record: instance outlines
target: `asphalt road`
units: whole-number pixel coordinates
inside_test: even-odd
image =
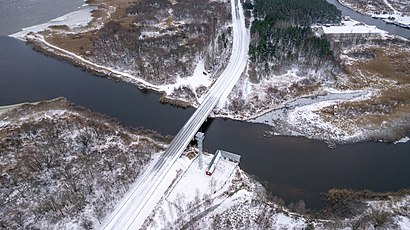
[[[249,41],[249,35],[244,25],[244,18],[242,9],[237,0],[231,1],[232,8],[233,30],[233,41],[232,52],[229,63],[224,71],[209,91],[201,104],[195,112],[180,130],[170,144],[167,150],[158,158],[156,162],[149,167],[139,179],[139,181],[121,202],[117,206],[113,213],[106,219],[100,229],[139,229],[156,204],[161,198],[165,191],[158,191],[167,187],[165,183],[170,183],[163,179],[177,159],[179,158],[195,135],[198,130],[218,103],[221,98],[226,98],[240,77],[246,66]]]

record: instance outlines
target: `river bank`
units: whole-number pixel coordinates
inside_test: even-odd
[[[267,186],[267,190],[280,197],[288,204],[304,200],[308,208],[319,209],[324,205],[320,194],[332,188],[348,188],[356,190],[368,189],[382,192],[399,190],[410,186],[410,182],[406,176],[410,173],[407,166],[409,161],[409,143],[390,144],[375,142],[363,142],[356,144],[338,145],[332,150],[322,141],[311,140],[301,137],[279,136],[270,136],[271,127],[263,123],[252,123],[217,118],[208,120],[201,129],[206,135],[204,146],[210,153],[220,149],[235,152],[242,155],[241,168],[245,171],[256,176]],[[0,73],[2,81],[0,85],[0,105],[8,105],[27,101],[34,102],[64,96],[76,104],[92,110],[115,118],[127,127],[144,127],[164,134],[175,135],[194,112],[193,108],[182,109],[166,104],[158,103],[160,95],[139,90],[133,85],[121,82],[115,82],[105,77],[97,77],[61,61],[48,57],[36,52],[22,42],[8,37],[0,37],[0,57],[4,71]],[[24,68],[20,67],[24,62]]]
[[[155,132],[141,129],[127,129],[118,125],[118,121],[108,117],[74,105],[61,97],[53,100],[17,105],[5,113],[0,115],[0,146],[3,170],[7,177],[1,177],[4,185],[0,198],[6,205],[0,209],[0,213],[4,217],[0,222],[3,226],[19,229],[41,226],[42,229],[79,228],[97,228],[121,197],[134,182],[138,180],[139,172],[149,165],[166,147],[171,137],[165,137]],[[243,171],[232,161],[221,159],[212,178],[197,168],[198,162],[195,149],[190,149],[178,160],[176,168],[185,172],[179,173],[161,201],[145,222],[145,229],[166,229],[172,226],[201,226],[206,229],[225,228],[230,226],[250,228],[272,228],[289,227],[302,228],[312,226],[316,229],[341,228],[356,226],[383,226],[388,228],[405,229],[409,228],[408,207],[410,200],[409,192],[404,190],[397,193],[354,192],[349,190],[333,190],[326,192],[326,205],[324,209],[311,211],[304,201],[286,204],[281,198],[267,192],[265,187],[253,177]],[[204,163],[210,162],[212,155],[206,153]],[[55,149],[51,152],[42,152],[43,147]],[[14,154],[17,144],[24,150]],[[31,152],[30,157],[24,157],[26,150]],[[52,191],[43,196],[41,194],[46,191]],[[20,181],[16,185],[9,181]],[[25,187],[19,190],[16,186]],[[21,175],[29,175],[25,179]],[[19,161],[11,160],[18,157]],[[184,210],[184,215],[179,213]]]
[[[252,124],[239,122],[231,120],[215,119],[207,124],[207,136],[205,140],[205,146],[211,151],[221,148],[238,152],[243,156],[242,168],[248,172],[258,176],[261,181],[265,181],[271,191],[284,199],[288,203],[304,199],[308,207],[318,207],[322,206],[319,194],[334,187],[351,188],[356,190],[369,189],[376,191],[396,191],[409,186],[408,176],[408,144],[389,145],[384,143],[364,142],[359,144],[338,146],[334,149],[330,149],[321,142],[292,137],[276,136],[269,138],[264,138],[265,133],[272,128],[263,124]],[[126,126],[143,126],[160,132],[164,134],[175,134],[189,117],[193,109],[182,110],[158,103],[159,95],[143,93],[131,85],[118,82],[109,81],[101,77],[97,78],[61,62],[43,56],[34,52],[23,44],[8,38],[0,38],[1,57],[4,68],[2,73],[1,95],[0,100],[3,104],[7,104],[48,99],[64,95],[72,101],[85,107],[109,115],[118,119]]]
[[[383,3],[381,4],[377,1],[366,2],[366,4],[362,4],[360,1],[356,3],[349,0],[338,0],[338,2],[344,6],[356,11],[364,15],[383,20],[387,23],[396,25],[406,29],[410,29],[410,14],[408,10],[410,7],[406,1],[400,4],[396,4],[399,2],[393,1],[391,2],[400,7],[400,10],[396,9],[390,2],[386,0],[382,1]]]
[[[141,129],[128,130],[121,126],[116,120],[75,105],[62,98],[51,100],[17,105],[0,115],[0,170],[1,176],[0,201],[3,205],[0,209],[1,220],[0,224],[3,228],[21,229],[34,228],[49,229],[86,228],[92,223],[98,223],[106,216],[145,168],[146,164],[165,149],[171,139],[152,131]]]
[[[288,96],[287,99],[279,103],[278,102],[265,104],[252,103],[256,108],[251,110],[234,108],[228,109],[232,103],[232,99],[219,106],[214,113],[214,117],[221,117],[254,122],[264,122],[276,128],[272,133],[278,135],[300,135],[315,139],[324,140],[330,143],[345,143],[369,140],[376,140],[395,141],[400,139],[406,130],[397,132],[397,135],[392,135],[387,138],[380,136],[374,137],[371,133],[359,132],[362,129],[358,126],[350,131],[325,125],[326,121],[318,122],[309,122],[305,124],[302,132],[296,129],[302,127],[294,122],[290,116],[279,116],[269,122],[263,119],[274,111],[283,110],[283,108],[289,109],[288,102],[302,100],[305,98],[311,98],[309,105],[293,103],[292,109],[298,108],[298,120],[309,120],[314,111],[332,104],[337,104],[350,101],[364,101],[370,97],[362,97],[346,99],[343,94],[349,94],[349,90],[345,91],[336,90],[331,87],[323,87],[305,95],[302,94],[293,98]],[[42,33],[36,32],[39,27],[35,26],[31,29],[25,30],[12,36],[24,39],[37,50],[52,56],[66,61],[98,75],[103,75],[113,79],[128,82],[138,86],[141,89],[150,90],[162,93],[161,102],[168,103],[185,108],[189,106],[197,107],[203,96],[214,80],[208,76],[207,71],[202,61],[199,61],[192,77],[182,79],[177,83],[169,85],[158,85],[150,83],[141,78],[137,77],[132,74],[94,63],[85,57],[61,48],[46,41]],[[276,78],[274,81],[256,85],[250,83],[245,80],[241,80],[239,85],[235,87],[244,90],[245,103],[249,103],[255,97],[264,97],[266,96],[254,92],[264,91],[268,86],[278,84]],[[274,87],[282,87],[283,84],[290,85],[302,81],[297,69],[279,77],[290,79],[286,81],[279,80],[279,85]],[[184,96],[178,96],[174,89],[182,89],[187,86],[195,90],[194,101],[188,99]],[[336,100],[325,100],[320,95],[326,95],[329,91],[337,92],[335,94],[340,94],[340,99]],[[59,23],[66,24],[73,26],[69,16],[65,16],[60,20],[55,20]],[[86,13],[83,21],[74,25],[74,27],[80,27],[86,25],[86,21],[92,20]],[[249,92],[249,85],[256,86]],[[367,88],[368,93],[375,90]],[[286,114],[291,114],[293,111],[287,111]],[[235,91],[229,97],[235,96]],[[326,130],[326,135],[323,134],[323,129]],[[319,107],[312,105],[318,105],[322,103]],[[90,29],[86,26],[86,31]],[[304,109],[300,111],[299,107]],[[305,130],[313,130],[308,132]],[[68,22],[64,21],[66,18]]]

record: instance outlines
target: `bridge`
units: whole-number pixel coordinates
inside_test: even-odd
[[[245,27],[243,12],[242,7],[237,0],[231,0],[231,6],[233,33],[233,43],[231,56],[227,67],[221,75],[215,82],[204,98],[201,104],[190,118],[180,130],[170,144],[167,150],[143,173],[136,185],[126,196],[120,204],[119,203],[112,214],[103,222],[102,229],[106,230],[111,229],[139,229],[148,215],[143,210],[147,203],[157,202],[152,200],[157,198],[152,195],[157,189],[172,166],[184,151],[196,133],[218,103],[221,98],[226,98],[240,77],[246,66],[249,41],[249,34]]]

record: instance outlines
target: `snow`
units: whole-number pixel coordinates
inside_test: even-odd
[[[182,209],[187,211],[200,204],[196,203],[198,199],[201,199],[206,196],[219,197],[224,190],[223,189],[229,182],[233,173],[237,167],[237,163],[232,162],[226,159],[222,159],[218,162],[216,170],[212,176],[208,176],[205,174],[206,166],[211,160],[213,155],[204,154],[203,158],[204,164],[203,168],[199,170],[198,162],[198,158],[194,159],[187,170],[184,173],[177,181],[175,185],[171,186],[160,203],[155,208],[153,219],[157,225],[162,223],[164,225],[160,228],[166,228],[165,224],[168,222],[172,222],[179,217],[175,215],[178,211],[173,205],[182,206]],[[214,202],[211,206],[221,203],[222,199],[213,199]],[[161,212],[165,212],[166,221],[160,220],[162,219]],[[181,161],[187,161],[181,158],[175,164],[181,164]],[[149,228],[154,229],[151,225]]]
[[[231,80],[229,84],[226,88],[224,92],[221,96],[218,103],[217,108],[223,108],[227,102],[228,96],[242,75],[244,71],[248,61],[249,57],[248,52],[250,41],[250,29],[246,29],[245,22],[244,11],[241,4],[237,4],[237,8],[235,9],[234,5],[232,5],[232,11],[236,10],[240,14],[240,23],[236,22],[239,20],[233,20],[233,27],[240,27],[232,30],[234,31],[234,37],[239,39],[234,39],[234,43],[240,42],[240,45],[233,44],[233,48],[231,56],[228,63],[235,63],[235,65],[228,64],[228,66],[223,74],[227,74],[231,75]],[[236,15],[233,12],[232,15]],[[223,76],[220,76],[221,79]]]
[[[125,218],[126,221],[130,220],[133,221],[132,226],[133,229],[139,229],[145,220],[149,215],[152,211],[156,205],[158,200],[162,198],[164,194],[177,176],[180,171],[185,171],[189,166],[191,162],[188,158],[184,157],[180,157],[177,161],[164,176],[161,182],[151,195],[148,197],[149,199],[143,207],[137,207],[140,208],[138,216],[139,218],[134,221],[131,216],[133,213],[126,209],[127,213],[123,213],[123,215],[130,216],[130,218]],[[109,222],[114,216],[119,215],[118,212],[121,211],[120,207],[122,207],[134,199],[134,197],[140,195],[135,193],[135,188],[139,186],[141,181],[145,179],[140,176],[132,186],[131,185],[129,190],[118,203],[115,208],[115,211],[105,218],[105,222],[100,225],[100,229],[104,229],[108,228]],[[142,171],[147,171],[151,170],[161,155],[157,154],[147,167]]]
[[[399,216],[397,219],[397,222],[399,229],[404,229],[402,230],[410,229],[410,218],[408,217],[403,216]]]
[[[364,211],[364,213],[368,213],[374,211],[378,211],[387,212],[393,214],[393,219],[396,225],[394,229],[399,229],[406,230],[410,229],[410,217],[408,208],[410,203],[410,196],[407,195],[402,197],[394,197],[387,200],[378,201],[376,200],[367,202],[368,204],[367,210]]]
[[[196,89],[203,86],[209,88],[212,84],[214,82],[211,78],[211,74],[204,75],[203,72],[206,71],[204,67],[204,61],[201,59],[197,61],[195,70],[192,76],[185,78],[178,77],[175,83],[164,85],[156,85],[149,82],[139,77],[133,75],[124,71],[113,68],[100,65],[88,60],[81,56],[47,42],[43,36],[39,34],[31,34],[19,32],[22,34],[16,34],[10,35],[23,39],[27,39],[27,38],[35,40],[45,45],[49,51],[54,52],[58,51],[60,55],[68,57],[78,61],[92,69],[105,73],[109,75],[115,75],[123,77],[135,83],[143,85],[146,88],[161,92],[165,92],[167,95],[171,95],[175,90],[181,87],[186,86],[192,89],[192,90],[196,95]],[[199,102],[202,102],[203,98],[202,96],[201,98],[197,98]]]
[[[406,16],[401,14],[402,13],[384,14],[377,14],[375,13],[371,15],[372,17],[377,18],[383,19],[385,22],[395,24],[404,27],[410,28],[410,16]]]
[[[320,27],[324,30],[324,34],[366,34],[370,33],[383,34],[387,34],[387,32],[379,29],[375,26],[366,25],[366,24],[350,19],[351,20],[343,20],[340,25],[324,26]]]
[[[201,125],[217,103],[221,94],[229,92],[234,85],[246,66],[248,43],[243,42],[244,39],[248,41],[250,40],[243,37],[249,36],[249,31],[246,31],[244,26],[241,27],[240,23],[244,20],[242,11],[234,10],[237,3],[231,2],[232,7],[234,40],[233,51],[231,58],[231,62],[215,83],[198,109],[191,117],[174,138],[169,147],[159,159],[154,166],[145,171],[144,174],[137,184],[130,190],[132,191],[127,197],[106,220],[102,228],[106,229],[119,228],[130,228],[135,229],[139,228],[152,208],[164,194],[171,181],[170,180],[176,177],[169,174],[176,171],[172,168],[178,167],[176,163],[187,146]]]
[[[397,12],[387,0],[383,0],[386,5],[392,10],[396,13]]]
[[[394,144],[404,143],[408,143],[406,142],[410,141],[410,138],[406,136],[404,137],[403,138],[399,140],[394,142]]]
[[[11,37],[20,38],[20,39],[24,38],[27,34],[31,32],[35,33],[46,30],[48,27],[52,26],[56,26],[65,25],[72,29],[86,26],[92,19],[91,12],[97,8],[95,6],[83,5],[83,8],[77,11],[72,12],[52,20],[46,23],[26,28],[23,28],[21,32],[18,32],[10,35]]]
[[[363,9],[360,7],[355,6],[355,5],[345,1],[339,0],[339,4],[340,3],[346,7],[347,7],[364,14],[369,15],[372,17],[377,18],[383,19],[385,22],[394,24],[402,27],[409,28],[410,28],[410,18],[409,14],[405,11],[401,12],[393,7],[388,0],[383,0],[386,6],[390,8],[393,12],[392,14],[387,13],[385,14],[378,13],[379,9],[375,9],[374,7],[370,8],[368,8],[368,10]]]
[[[365,91],[361,91],[347,90],[343,91],[332,88],[326,88],[323,90],[325,94],[323,95],[312,97],[303,97],[292,100],[284,103],[280,106],[269,110],[262,114],[254,118],[249,119],[248,121],[254,123],[265,123],[274,126],[277,120],[284,120],[288,119],[288,113],[298,107],[316,104],[320,102],[325,102],[334,103],[338,103],[342,101],[346,101],[362,97],[368,93]],[[313,108],[317,109],[317,107],[309,107]],[[309,108],[308,106],[304,109]]]
[[[363,136],[363,131],[358,127],[354,125],[348,130],[342,129],[327,121],[322,118],[317,112],[323,108],[330,106],[334,106],[344,101],[359,101],[368,99],[372,94],[370,92],[364,95],[360,94],[352,99],[348,100],[344,99],[339,99],[323,101],[296,107],[296,108],[288,113],[288,117],[287,121],[296,131],[304,134],[310,137],[322,135],[326,140],[328,138],[333,140],[344,141],[350,141],[354,140]]]
[[[185,200],[189,202],[194,201],[195,195],[198,190],[200,194],[207,194],[212,195],[213,193],[212,189],[215,191],[221,190],[226,183],[228,183],[231,176],[238,164],[225,159],[221,158],[218,162],[215,170],[211,177],[205,174],[207,166],[211,161],[213,155],[204,155],[203,159],[204,161],[204,167],[200,170],[198,164],[199,164],[197,159],[193,162],[184,175],[168,196],[167,199],[171,200],[175,200],[179,194],[184,194]],[[210,182],[214,179],[215,183],[214,189],[210,187]]]
[[[201,59],[197,61],[196,67],[192,76],[185,78],[178,77],[176,80],[176,83],[164,86],[162,88],[166,88],[166,93],[170,93],[174,90],[184,86],[190,88],[196,95],[196,89],[200,87],[205,87],[209,88],[212,85],[213,81],[211,78],[211,74],[207,72],[207,71],[204,66],[204,60]],[[197,94],[196,96],[201,104],[203,97],[202,95],[199,99]],[[205,72],[206,74],[203,73]]]

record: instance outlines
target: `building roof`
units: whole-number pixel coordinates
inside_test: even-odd
[[[367,34],[371,33],[384,34],[388,32],[379,29],[375,26],[366,25],[366,24],[353,20],[349,19],[351,20],[347,20],[341,21],[342,25],[332,26],[327,25],[322,27],[324,34]]]
[[[222,150],[217,150],[216,154],[218,154],[218,151],[221,155],[221,156],[229,159],[235,162],[239,162],[241,157],[240,155],[229,152]]]

